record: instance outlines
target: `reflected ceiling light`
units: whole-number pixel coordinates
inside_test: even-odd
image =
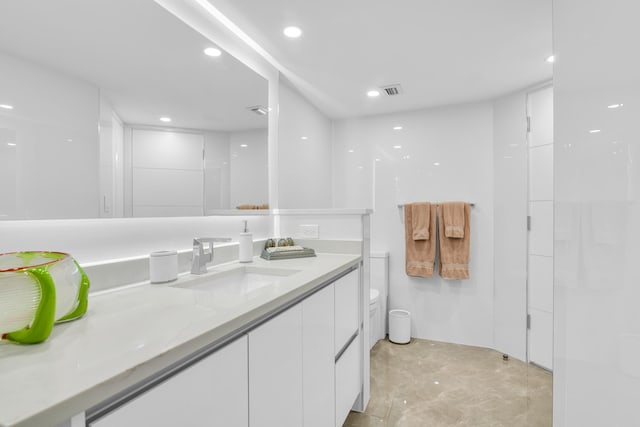
[[[159,120],[163,122],[168,123],[172,121],[171,118],[167,117],[161,117]]]
[[[358,170],[362,170],[365,168],[362,166],[358,166]]]
[[[602,131],[599,129],[593,129],[588,131],[590,132],[588,133],[598,133]]]
[[[294,26],[291,26],[284,28],[283,32],[285,36],[289,37],[290,38],[297,38],[301,36],[302,32],[302,30],[298,27]]]
[[[246,148],[249,146],[246,144],[240,144],[240,147],[242,148]]]
[[[441,164],[438,162],[434,162],[433,164],[434,166],[438,166]]]
[[[380,95],[380,92],[377,90],[371,90],[367,92],[367,96],[370,97],[376,97]]]
[[[548,56],[545,60],[548,63],[554,63],[555,61],[555,56],[553,55]]]
[[[406,155],[402,157],[402,159],[406,160],[410,159],[410,155]]]
[[[7,104],[0,104],[0,108],[4,109],[11,110],[15,107],[12,106]]]
[[[619,108],[623,106],[623,104],[619,103],[621,104],[612,104],[607,106],[607,108],[612,109],[614,109]]]
[[[73,139],[69,138],[64,141],[71,143],[69,142],[73,142]]]
[[[395,126],[394,125],[393,130],[402,130],[403,128],[403,126]]]
[[[8,142],[7,145],[13,147],[17,146],[16,145],[16,143]]]
[[[380,162],[382,160],[379,158],[375,158],[376,163],[377,162]]]
[[[208,56],[214,57],[218,57],[221,56],[222,53],[220,49],[213,47],[209,47],[205,49],[204,50],[204,54]]]
[[[393,148],[396,149],[400,149],[403,147],[400,145],[394,145]]]
[[[302,135],[301,140],[308,140],[308,137],[307,136],[303,136]]]
[[[348,152],[348,153],[352,153],[355,151],[353,149],[349,149]]]

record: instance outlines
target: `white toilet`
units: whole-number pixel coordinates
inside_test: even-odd
[[[370,328],[369,333],[371,349],[379,339],[384,339],[387,333],[387,302],[389,285],[388,274],[388,260],[389,256],[388,252],[370,252]]]
[[[382,326],[381,321],[381,312],[379,300],[379,290],[371,288],[370,291],[370,319],[369,326],[370,324],[369,335],[369,342],[370,350],[375,345],[379,338],[380,330]]]

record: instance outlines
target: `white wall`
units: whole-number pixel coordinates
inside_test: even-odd
[[[216,132],[210,131],[204,133],[205,155],[204,182],[205,200],[205,214],[209,214],[213,210],[230,208],[230,164],[229,141],[229,133],[225,132]]]
[[[640,4],[623,0],[554,0],[554,52],[558,59],[554,66],[555,130],[555,211],[554,282],[554,426],[638,426],[638,403],[640,399],[640,285],[640,271],[637,267],[640,256],[640,170],[637,163],[638,145],[638,118],[640,114],[640,60],[636,53],[640,30],[636,20],[640,13]],[[623,103],[621,108],[612,109],[607,106]]]
[[[230,209],[243,204],[260,205],[268,204],[268,195],[267,128],[254,130],[233,132],[229,133],[230,171]]]
[[[493,103],[494,112],[493,117],[494,139],[493,145],[494,235],[494,275],[493,340],[495,349],[522,360],[526,360],[527,333],[526,326],[527,300],[527,234],[526,227],[528,183],[527,175],[526,92],[522,91],[500,98]]]
[[[331,193],[331,148],[331,122],[302,96],[293,89],[281,82],[279,90],[278,133],[278,176],[279,208],[309,209],[314,208],[328,208],[332,206]]]
[[[412,337],[492,347],[493,341],[493,120],[491,103],[479,103],[356,119],[342,120],[334,123],[334,193],[335,207],[374,207],[371,224],[372,250],[389,251],[390,308],[405,308],[412,312]],[[437,275],[430,279],[407,277],[404,267],[404,225],[398,204],[424,200],[437,202],[455,200],[463,200],[475,203],[471,216],[471,280],[444,281]],[[403,130],[393,130],[393,126],[402,126]]]
[[[0,216],[15,219],[65,218],[99,217],[99,145],[98,140],[99,94],[98,87],[8,55],[0,54],[0,103],[14,106],[13,110],[0,109],[0,128],[7,139],[11,139],[17,145],[1,147],[13,160],[17,168],[0,168],[0,180],[4,183],[2,195],[7,198],[7,207],[0,207]]]

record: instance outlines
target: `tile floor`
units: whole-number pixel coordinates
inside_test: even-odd
[[[547,427],[552,425],[552,375],[547,371],[512,358],[503,362],[502,354],[490,349],[425,340],[413,339],[408,345],[397,345],[384,340],[377,343],[371,352],[371,398],[364,414],[351,412],[343,427],[424,427],[457,426],[480,427]]]

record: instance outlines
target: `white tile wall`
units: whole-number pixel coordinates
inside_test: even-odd
[[[326,117],[295,90],[285,84],[281,83],[279,96],[278,127],[278,176],[279,208],[304,209],[327,208],[332,207],[332,176],[331,172],[332,152],[332,122]]]
[[[97,87],[83,81],[8,55],[0,54],[0,93],[4,102],[14,106],[13,110],[0,109],[0,129],[17,145],[9,147],[5,142],[1,155],[11,159],[14,166],[1,170],[3,201],[8,200],[10,209],[0,208],[0,213],[14,219],[68,218],[99,217],[99,137],[98,132],[99,110],[99,91]]]
[[[390,293],[390,309],[399,308],[408,309],[412,314],[412,336],[417,337],[491,347],[493,340],[493,174],[492,134],[493,126],[492,103],[479,103],[334,122],[334,196],[337,207],[374,207],[371,223],[372,249],[389,251]],[[404,228],[402,210],[396,206],[410,201],[433,201],[464,200],[476,203],[471,213],[471,280],[445,281],[437,275],[429,279],[409,277],[404,272]],[[393,126],[401,126],[403,130],[393,130]]]
[[[242,204],[250,204],[259,205],[268,203],[268,184],[267,133],[267,128],[247,131],[231,132],[229,136],[230,170],[229,178],[230,194],[229,209]]]
[[[640,399],[640,377],[637,369],[640,358],[640,313],[638,309],[640,274],[637,267],[640,256],[640,191],[640,170],[637,163],[638,121],[640,114],[640,58],[634,54],[640,34],[637,18],[640,14],[640,3],[621,0],[554,0],[554,52],[559,60],[554,64],[556,149],[555,156],[556,199],[559,206],[556,228],[558,237],[556,259],[554,374],[554,427],[638,426],[638,403]],[[611,108],[607,106],[621,103],[623,107]]]

